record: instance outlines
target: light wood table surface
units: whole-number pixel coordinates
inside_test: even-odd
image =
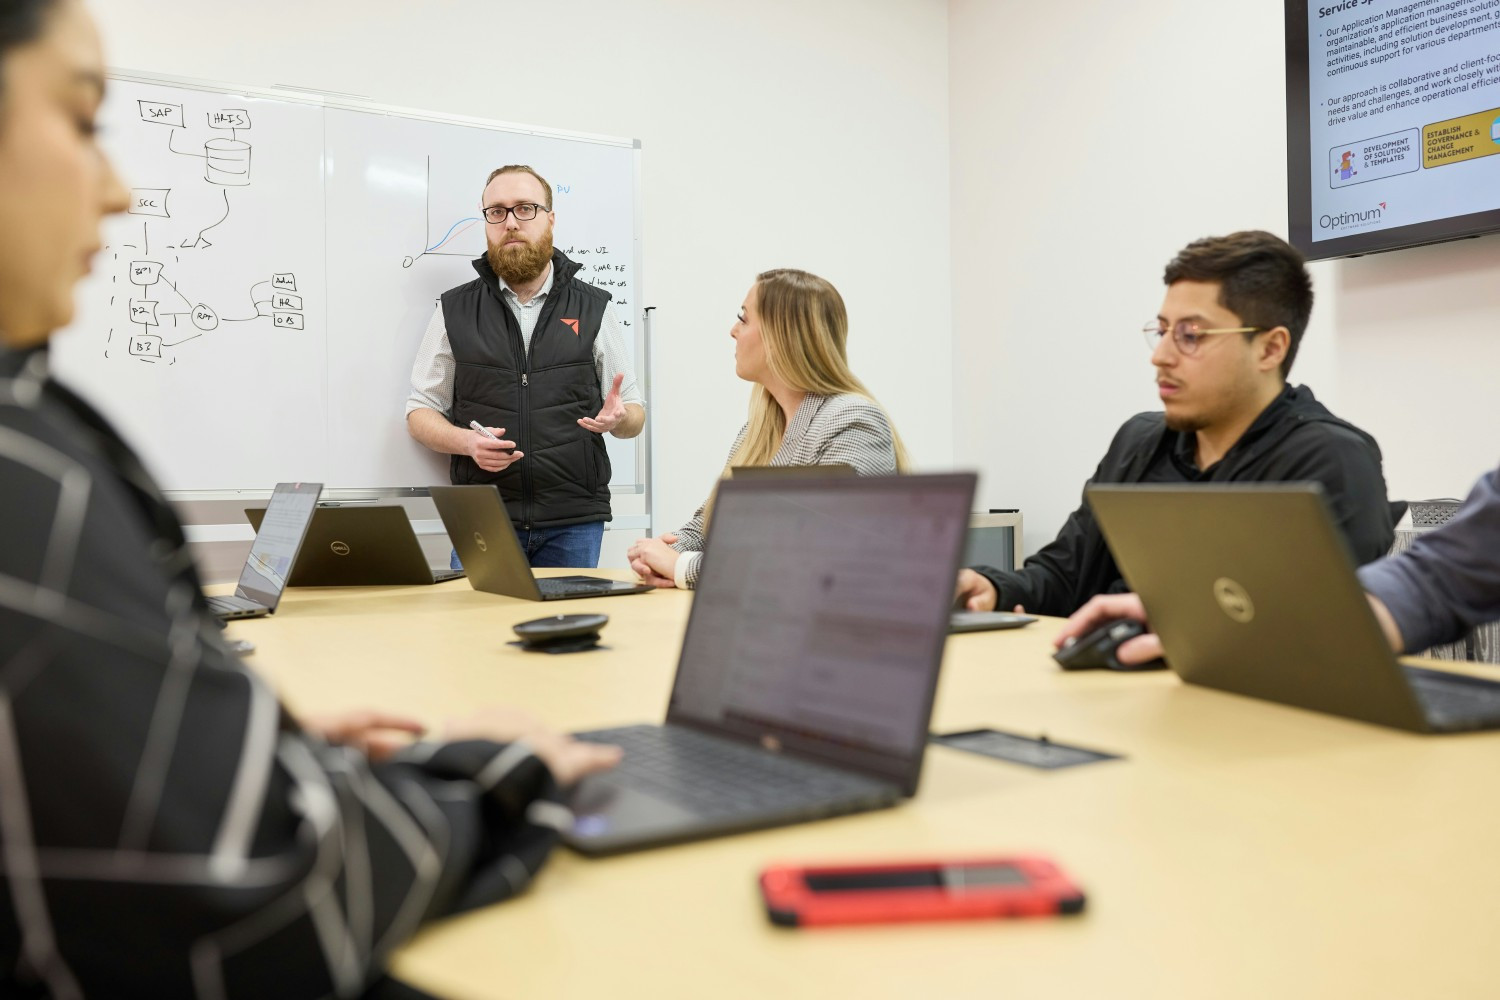
[[[932,728],[938,732],[987,726],[1123,754],[1126,759],[1045,772],[934,746],[916,798],[891,810],[594,861],[560,849],[525,897],[430,927],[398,955],[394,972],[453,998],[611,997],[1495,998],[1500,985],[1500,734],[1423,737],[1183,685],[1170,674],[1062,673],[1047,656],[1060,620],[1045,619],[1023,630],[953,636],[949,642]],[[457,581],[428,588],[291,589],[274,618],[232,623],[230,632],[259,646],[250,663],[272,679],[294,710],[320,711],[369,706],[401,709],[434,724],[490,702],[518,703],[567,730],[662,719],[691,596],[678,592],[540,604],[480,594]],[[794,931],[769,926],[758,896],[756,874],[765,863],[1024,851],[1050,853],[1090,897],[1083,917]],[[551,657],[508,646],[514,621],[584,610],[608,613],[604,651]]]

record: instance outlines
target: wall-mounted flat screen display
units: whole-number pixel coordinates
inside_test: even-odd
[[[1500,0],[1286,0],[1289,217],[1290,240],[1311,259],[1335,258],[1500,231]]]

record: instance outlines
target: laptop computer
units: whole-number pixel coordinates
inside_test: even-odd
[[[535,577],[523,551],[497,488],[490,485],[431,486],[430,493],[473,589],[533,601],[567,600],[649,592],[653,587],[590,576]]]
[[[973,474],[809,480],[730,480],[721,484],[709,532],[707,558],[690,614],[664,724],[581,732],[578,738],[623,746],[624,758],[614,770],[582,780],[569,797],[575,821],[563,840],[585,854],[606,854],[892,806],[917,791],[947,627],[950,601],[976,480]]]
[[[315,511],[288,580],[288,586],[426,585],[464,577],[464,571],[429,565],[405,510],[401,506],[382,505],[378,506],[319,507]],[[244,515],[258,532],[265,512],[262,508],[247,508]]]
[[[735,466],[730,468],[730,478],[736,480],[759,479],[812,479],[856,476],[856,471],[853,466],[846,463],[834,463],[826,465],[748,466]]]
[[[1245,485],[1208,487],[1090,486],[1086,496],[1128,584],[1141,596],[1165,648],[1167,663],[1185,682],[1420,733],[1500,728],[1500,683],[1400,664],[1391,651],[1356,576],[1347,545],[1330,516],[1321,488],[1314,484]]]
[[[730,478],[734,480],[809,479],[851,477],[857,475],[854,467],[846,463],[834,463],[829,465],[763,466],[736,466],[730,468]],[[1035,621],[1033,617],[1001,611],[979,612],[955,609],[950,616],[950,633],[960,633],[1018,628]]]
[[[318,483],[278,483],[266,508],[264,519],[256,534],[233,596],[212,596],[206,598],[210,611],[223,620],[260,617],[274,613],[313,516],[323,485]]]
[[[950,613],[950,632],[955,634],[973,632],[1022,628],[1036,621],[1034,616],[1014,612],[957,610]]]

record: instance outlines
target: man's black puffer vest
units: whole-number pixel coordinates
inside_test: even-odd
[[[444,293],[441,298],[445,326],[456,364],[451,422],[467,428],[471,420],[505,429],[505,437],[516,442],[524,457],[499,473],[485,472],[467,455],[452,456],[449,475],[453,484],[497,484],[517,528],[555,527],[610,519],[611,470],[602,436],[579,427],[577,419],[596,416],[603,405],[593,351],[611,295],[573,277],[580,265],[554,250],[552,288],[538,318],[527,351],[523,346],[519,323],[503,299],[500,284],[485,256],[472,262],[478,278]]]

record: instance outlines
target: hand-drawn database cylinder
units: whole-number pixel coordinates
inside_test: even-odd
[[[250,182],[251,144],[237,139],[215,138],[205,142],[206,162],[205,179],[211,183],[227,186],[247,186]]]

